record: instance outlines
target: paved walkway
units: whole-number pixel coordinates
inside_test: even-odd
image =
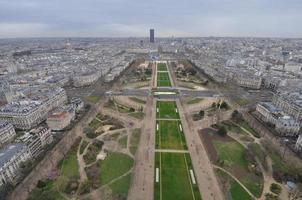
[[[155,152],[168,153],[189,153],[189,151],[187,150],[180,150],[166,149],[155,149]]]
[[[162,118],[158,118],[155,120],[166,121],[180,121],[180,119],[174,119]]]

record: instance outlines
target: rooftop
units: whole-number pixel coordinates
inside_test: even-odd
[[[24,144],[20,143],[13,143],[15,144],[10,144],[4,147],[0,150],[0,169],[16,154],[22,150],[25,146]]]

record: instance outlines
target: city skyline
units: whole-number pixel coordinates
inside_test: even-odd
[[[148,36],[147,30],[152,27],[157,30],[157,37],[205,37],[209,36],[226,37],[267,37],[300,38],[302,34],[302,29],[297,25],[302,23],[302,15],[300,11],[302,7],[301,3],[296,0],[292,0],[285,2],[280,0],[274,1],[269,0],[265,1],[251,1],[243,2],[239,1],[219,0],[211,1],[207,0],[202,2],[194,0],[189,2],[155,1],[150,2],[144,1],[136,1],[127,2],[123,0],[117,0],[109,2],[91,0],[84,2],[80,1],[48,2],[42,2],[34,0],[20,1],[14,1],[1,0],[0,5],[0,38],[37,37],[144,37]]]

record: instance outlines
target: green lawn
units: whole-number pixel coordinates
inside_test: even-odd
[[[176,113],[177,106],[175,101],[157,101],[157,108],[156,110],[157,114],[157,118],[166,119],[179,119],[179,115],[178,110]]]
[[[129,99],[137,103],[144,104],[146,104],[146,101],[136,97],[129,97]]]
[[[167,67],[165,63],[158,63],[157,66],[157,71],[167,71]]]
[[[129,149],[132,155],[136,155],[134,154],[136,153],[140,138],[141,133],[141,129],[134,129],[131,135],[130,140],[130,145]]]
[[[171,87],[171,81],[170,83],[169,73],[167,72],[157,72],[157,86],[160,87]]]
[[[238,125],[242,127],[251,133],[254,137],[259,138],[261,137],[259,133],[254,130],[246,121],[243,121],[238,124]]]
[[[251,102],[249,100],[245,98],[237,97],[235,100],[237,104],[240,104],[238,105],[243,106],[248,104]]]
[[[86,99],[89,103],[96,104],[100,99],[100,97],[98,96],[87,96]]]
[[[88,127],[95,131],[101,124],[101,121],[98,119],[96,118],[94,119],[90,122],[88,126],[90,126]]]
[[[49,180],[45,182],[45,186],[41,188],[39,188],[37,187],[32,190],[27,200],[35,200],[48,199],[63,200],[67,200],[56,190],[56,186],[52,180]]]
[[[235,200],[252,200],[253,198],[242,188],[240,184],[226,173],[223,171],[219,169],[216,169],[215,171],[220,181],[219,182],[224,186],[223,188],[226,198],[230,197],[230,199]]]
[[[78,166],[77,157],[77,153],[76,149],[72,149],[72,150],[68,152],[64,159],[59,162],[58,166],[59,172],[60,170],[60,175],[63,176],[67,177],[70,179],[74,178],[78,178],[79,177]]]
[[[128,195],[128,191],[130,186],[131,176],[131,174],[127,174],[118,180],[109,185],[112,191],[112,193],[114,196],[123,197],[120,199],[126,199]]]
[[[253,198],[238,184],[234,179],[231,184],[230,192],[233,200],[252,200]]]
[[[224,166],[230,167],[233,165],[239,165],[242,167],[247,168],[248,164],[248,162],[245,158],[244,153],[245,155],[245,148],[240,144],[234,141],[235,142],[228,142],[215,140],[213,143],[214,146],[220,161],[224,160]]]
[[[133,113],[129,113],[128,115],[135,118],[140,120],[144,118],[145,114],[142,112],[131,112]]]
[[[263,187],[263,178],[260,176],[258,176],[252,172],[250,172],[248,168],[249,162],[246,158],[245,156],[245,152],[247,151],[243,146],[235,141],[231,142],[221,141],[214,141],[213,143],[218,156],[220,161],[224,161],[222,167],[231,172],[232,172],[232,167],[237,165],[238,166],[242,167],[246,172],[247,173],[245,177],[241,177],[241,176],[238,177],[233,173],[234,177],[235,176],[240,180],[242,184],[244,184],[246,188],[248,188],[251,193],[257,197],[260,197],[262,193]]]
[[[190,169],[187,165],[187,158],[186,154],[174,153],[156,153],[155,162],[156,168],[159,168],[160,173],[159,182],[155,182],[154,197],[155,200],[161,200],[159,199],[168,200],[201,200],[201,196],[197,184],[193,184],[191,180],[191,176],[188,174]]]
[[[100,176],[99,177],[101,185],[104,185],[108,183],[114,179],[121,176],[122,175],[130,170],[133,165],[133,159],[127,155],[120,153],[112,153],[108,155],[105,160],[101,161],[100,174],[99,172]]]
[[[126,148],[127,146],[127,141],[128,137],[126,136],[122,136],[124,137],[121,137],[118,141],[120,147],[122,148]]]
[[[189,104],[195,104],[200,102],[204,99],[202,98],[194,98],[189,100],[188,99],[187,104],[191,105]]]
[[[177,150],[187,149],[184,133],[180,130],[179,125],[181,124],[180,121],[168,120],[159,120],[157,122],[159,129],[156,133],[156,148],[161,149],[179,149]]]

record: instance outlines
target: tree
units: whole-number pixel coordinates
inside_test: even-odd
[[[205,113],[203,110],[200,110],[199,113],[199,115],[201,118],[204,117]]]
[[[275,183],[272,183],[270,187],[270,191],[278,195],[281,193],[282,189],[280,185]]]
[[[188,67],[190,68],[187,68],[186,72],[194,76],[197,72],[196,71],[193,67]]]
[[[220,106],[220,109],[228,109],[229,106],[228,105],[225,101],[223,101]]]
[[[225,127],[223,126],[222,126],[218,129],[217,133],[221,136],[226,136],[227,135],[227,131]]]
[[[237,123],[239,123],[239,122],[243,121],[243,117],[241,113],[237,110],[234,110],[231,116],[232,120]]]

